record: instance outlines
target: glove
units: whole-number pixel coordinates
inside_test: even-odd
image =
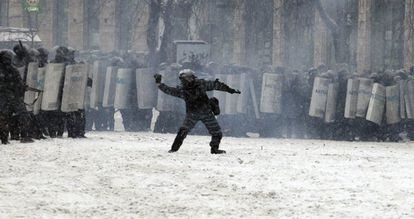
[[[233,93],[240,94],[241,94],[241,91],[234,89],[230,88],[230,90],[228,92],[231,94],[235,94]]]
[[[157,84],[161,83],[162,77],[163,76],[159,74],[155,74],[154,76],[156,84]]]

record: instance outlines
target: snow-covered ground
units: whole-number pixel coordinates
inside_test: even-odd
[[[15,143],[0,147],[0,218],[26,217],[31,218],[55,217],[79,218],[100,217],[109,218],[156,218],[173,217],[196,218],[263,217],[324,218],[328,217],[341,218],[359,217],[364,218],[414,218],[414,143],[361,143],[243,138],[224,138],[221,147],[229,152],[225,155],[209,155],[209,137],[189,136],[180,151],[174,154],[167,153],[174,136],[146,133],[88,133],[89,138],[80,140],[66,139],[50,139],[30,144]]]

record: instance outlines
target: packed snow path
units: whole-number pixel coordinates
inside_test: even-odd
[[[181,217],[195,218],[262,217],[334,217],[338,218],[361,217],[365,218],[414,217],[414,143],[355,143],[343,142],[238,138],[224,138],[221,147],[229,152],[225,155],[209,155],[209,137],[189,136],[180,151],[174,154],[167,153],[174,136],[149,133],[134,133],[117,132],[113,133],[88,133],[89,138],[80,140],[66,139],[50,139],[30,144],[13,144],[0,147],[0,218],[19,217],[37,218],[42,217],[94,217],[117,218],[133,217],[146,218]]]

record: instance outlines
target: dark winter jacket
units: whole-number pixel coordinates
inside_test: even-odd
[[[159,85],[159,89],[166,94],[174,96],[185,100],[186,105],[186,109],[187,113],[212,113],[211,108],[209,104],[209,98],[206,92],[209,91],[216,90],[228,92],[234,90],[227,85],[217,80],[213,81],[208,81],[200,79],[196,79],[193,86],[184,88],[183,86],[179,86],[175,88],[174,87],[170,87],[162,83]]]
[[[7,66],[0,63],[0,110],[3,112],[16,111],[16,106],[17,104],[21,105],[25,91],[25,87],[18,71],[13,67],[9,65]]]

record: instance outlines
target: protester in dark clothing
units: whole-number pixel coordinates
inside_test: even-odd
[[[7,50],[2,50],[0,53],[0,133],[1,141],[4,145],[8,143],[8,133],[10,130],[9,124],[11,116],[14,114],[17,119],[20,126],[21,134],[21,139],[20,139],[22,143],[28,143],[33,141],[28,134],[29,132],[29,126],[25,125],[29,123],[30,117],[25,107],[23,100],[24,93],[26,89],[24,84],[18,71],[13,67],[12,63],[14,55],[13,51]]]
[[[180,72],[181,86],[176,88],[170,87],[160,82],[162,77],[160,74],[155,75],[155,79],[159,89],[167,94],[184,99],[186,106],[186,117],[183,124],[180,129],[169,152],[174,152],[178,151],[184,140],[187,135],[196,124],[198,121],[202,121],[205,125],[212,137],[210,144],[212,154],[221,154],[226,152],[223,150],[219,150],[219,146],[222,138],[222,134],[221,129],[216,119],[211,106],[211,101],[205,92],[215,90],[225,91],[233,94],[236,93],[240,94],[240,91],[231,88],[225,84],[218,81],[219,80],[211,81],[200,80],[196,78],[191,70],[184,70]]]

